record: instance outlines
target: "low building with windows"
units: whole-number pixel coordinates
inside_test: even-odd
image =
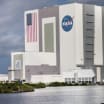
[[[33,10],[26,11],[24,14],[24,18],[25,24],[24,23],[25,35],[25,52],[15,52],[11,53],[11,67],[9,70],[9,80],[25,80],[28,82],[35,82],[37,78],[41,80],[38,81],[48,80],[51,82],[56,80],[57,81],[65,81],[65,79],[69,77],[70,79],[70,74],[75,72],[77,70],[79,76],[81,72],[85,77],[83,75],[84,81],[86,77],[87,75],[90,81],[91,80],[95,80],[98,82],[104,80],[104,59],[103,55],[104,51],[103,38],[103,30],[102,30],[104,19],[103,21],[104,10],[102,7],[94,5],[84,4],[74,3],[70,3],[72,4],[68,4],[56,6]],[[65,77],[65,73],[67,73],[68,74],[66,78]],[[60,76],[58,77],[55,78],[55,76]],[[93,73],[94,74],[89,74],[89,73]]]
[[[62,75],[65,82],[70,83],[77,83],[86,82],[91,83],[95,83],[95,79],[93,78],[95,78],[95,74],[92,69],[88,69],[84,70],[80,69],[82,70],[77,69],[79,70],[73,70],[67,73],[63,73],[63,75]]]

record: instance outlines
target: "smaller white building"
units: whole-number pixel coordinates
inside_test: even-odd
[[[94,77],[95,79],[95,75],[93,70],[91,69],[83,69],[79,70],[73,70],[67,73],[63,73],[63,78],[66,80],[64,81],[70,83],[77,82],[75,83],[80,82],[94,82],[95,81]]]
[[[63,76],[64,75],[33,75],[32,74],[30,83],[37,83],[41,82],[45,83],[56,82],[65,82],[65,80]]]
[[[88,82],[95,82],[95,78],[94,80],[95,76],[94,71],[91,69],[82,69],[80,70],[73,70],[69,72],[61,74],[62,75],[32,75],[29,82],[32,83],[37,83],[41,82],[45,83],[56,82],[62,82],[73,83]]]
[[[29,82],[32,83],[37,83],[41,82],[45,83],[56,82],[63,82],[72,83],[87,82],[94,82],[95,81],[94,77],[95,79],[95,75],[93,70],[91,69],[84,69],[80,70],[73,70],[69,72],[61,74],[62,75],[32,75]]]

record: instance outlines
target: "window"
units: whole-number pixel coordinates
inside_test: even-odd
[[[94,38],[94,36],[88,36],[87,34],[86,38]]]
[[[42,38],[43,42],[42,40],[43,49],[42,47],[43,52],[56,52],[56,17],[50,17],[48,18],[43,18],[42,21]]]
[[[88,14],[87,12],[86,16],[94,16],[94,14]]]
[[[53,23],[46,23],[48,24],[44,24],[44,40],[45,48],[45,52],[54,52],[54,36],[53,27]]]
[[[89,60],[93,60],[93,57],[87,57],[84,59]]]
[[[94,51],[92,50],[85,50],[85,52],[86,52],[90,53]]]
[[[93,43],[86,43],[86,45],[93,45]]]
[[[86,23],[89,24],[94,24],[94,22],[87,21]]]
[[[93,31],[95,29],[90,28],[86,28],[87,31]]]

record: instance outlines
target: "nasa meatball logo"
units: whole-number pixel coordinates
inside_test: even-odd
[[[71,16],[68,15],[66,16],[62,19],[62,27],[64,31],[68,32],[72,29],[73,25],[73,20]]]

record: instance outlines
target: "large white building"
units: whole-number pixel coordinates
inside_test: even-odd
[[[100,82],[104,80],[104,47],[103,42],[104,36],[103,38],[104,32],[103,28],[104,22],[104,9],[100,6],[84,4],[74,3],[71,4],[67,4],[58,6],[50,7],[39,9],[26,11],[24,15],[24,19],[25,23],[24,25],[25,29],[25,52],[15,52],[11,53],[11,67],[9,70],[9,80],[25,80],[28,82],[32,82],[43,81],[43,78],[45,82],[60,81],[64,81],[65,78],[71,78],[71,73],[74,73],[72,78],[76,78],[76,75],[80,80],[82,77],[86,79],[88,75],[89,80],[93,80],[94,77],[97,82]],[[79,75],[81,76],[79,78],[78,75]]]

